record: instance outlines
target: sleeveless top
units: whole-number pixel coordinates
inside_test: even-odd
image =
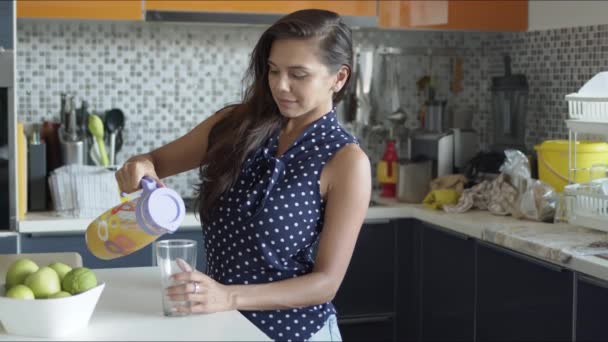
[[[320,193],[320,177],[323,167],[339,149],[348,144],[359,142],[338,124],[334,109],[309,125],[288,148],[283,155],[276,157],[280,130],[276,131],[261,147],[250,154],[241,167],[241,172],[234,186],[221,196],[208,224],[203,225],[208,264],[208,275],[223,285],[268,283],[300,276],[311,272],[314,264],[314,249],[322,231],[325,204]],[[240,312],[273,340],[306,340],[322,328],[328,317],[336,311],[331,302],[318,305],[286,310],[243,311]]]

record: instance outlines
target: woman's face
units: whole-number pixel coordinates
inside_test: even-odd
[[[294,118],[310,114],[314,116],[326,114],[332,107],[332,95],[341,89],[348,76],[348,68],[342,66],[338,72],[331,72],[327,66],[322,63],[319,57],[320,53],[317,40],[313,39],[282,39],[273,41],[268,62],[268,75],[269,85],[273,98],[282,114],[288,118]]]

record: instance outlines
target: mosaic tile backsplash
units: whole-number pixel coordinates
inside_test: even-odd
[[[241,82],[251,50],[264,28],[259,26],[246,27],[134,22],[100,22],[19,20],[17,24],[17,91],[19,120],[30,123],[59,118],[60,93],[67,91],[88,102],[93,112],[101,112],[113,108],[121,108],[127,117],[124,133],[124,145],[117,157],[118,165],[134,154],[144,153],[173,140],[184,134],[217,109],[240,100],[243,87]],[[545,139],[567,137],[563,122],[567,108],[562,96],[576,90],[595,73],[608,69],[608,25],[517,33],[446,32],[405,31],[369,29],[354,32],[354,43],[363,47],[383,45],[403,48],[403,55],[376,56],[372,92],[376,115],[381,121],[394,110],[385,75],[398,74],[398,104],[412,119],[405,123],[410,128],[417,127],[416,116],[427,95],[418,91],[416,83],[423,75],[431,74],[437,84],[437,97],[448,101],[449,112],[455,117],[471,117],[473,128],[480,133],[482,146],[487,147],[492,141],[492,117],[490,109],[490,78],[502,74],[502,53],[509,52],[512,57],[513,73],[526,73],[530,87],[527,143],[530,147]],[[192,196],[198,179],[196,170],[167,179],[167,184],[185,196]],[[462,91],[456,94],[450,90],[454,63],[462,59]],[[377,141],[369,141],[365,147],[373,162],[379,159],[383,148],[382,136],[378,134]]]

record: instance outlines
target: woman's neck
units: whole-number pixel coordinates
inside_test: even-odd
[[[302,115],[298,117],[289,119],[286,123],[283,129],[283,134],[290,136],[298,136],[307,126],[332,110],[332,105],[331,103],[326,106],[320,106],[308,113]]]

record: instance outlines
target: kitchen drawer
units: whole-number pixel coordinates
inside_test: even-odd
[[[127,256],[111,260],[102,260],[93,255],[87,248],[84,234],[68,235],[51,235],[33,236],[29,234],[21,234],[21,253],[28,253],[63,252],[77,252],[82,256],[83,262],[83,266],[91,268],[137,267],[152,266],[152,247],[150,245]]]
[[[395,230],[392,222],[364,224],[362,228],[347,272],[340,288],[333,302],[336,307],[339,317],[355,315],[365,315],[379,313],[394,312],[395,258],[395,247],[396,243]]]

